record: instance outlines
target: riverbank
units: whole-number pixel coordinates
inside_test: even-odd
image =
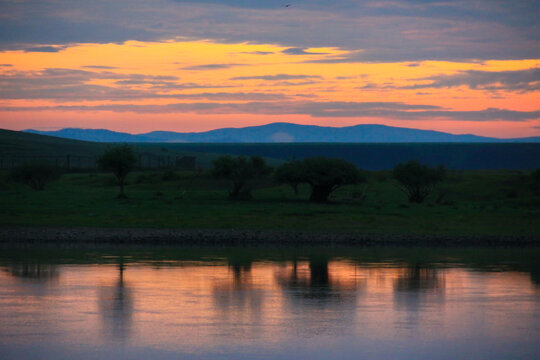
[[[0,229],[0,244],[67,244],[76,246],[85,244],[160,245],[215,246],[246,245],[252,246],[277,245],[326,245],[393,246],[540,246],[540,236],[530,235],[439,235],[387,234],[362,234],[350,232],[318,232],[296,231],[202,229],[198,230],[180,229],[118,228],[90,228],[84,227],[62,228],[36,227],[14,227]]]

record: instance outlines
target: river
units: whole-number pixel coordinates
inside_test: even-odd
[[[540,335],[540,248],[489,249],[485,248],[204,248],[153,247],[65,249],[64,248],[0,248],[0,359],[376,359],[538,359]]]

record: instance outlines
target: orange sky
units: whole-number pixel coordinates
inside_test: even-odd
[[[0,66],[1,83],[5,87],[0,98],[0,126],[7,129],[20,130],[30,128],[46,130],[68,127],[101,128],[132,133],[165,130],[184,132],[201,131],[224,127],[239,127],[278,122],[338,126],[374,123],[458,133],[469,133],[500,137],[540,136],[539,92],[514,87],[497,79],[498,74],[519,74],[540,68],[540,60],[508,60],[473,62],[430,61],[416,62],[338,63],[318,62],[348,55],[347,51],[336,48],[307,48],[302,54],[288,55],[285,48],[273,45],[203,41],[177,41],[149,42],[129,41],[121,44],[77,44],[55,52],[26,52],[21,50],[0,52],[0,63],[12,66]],[[506,116],[477,120],[488,108],[521,113],[532,113],[519,120]],[[475,87],[475,76],[494,77]],[[430,85],[438,81],[443,85]]]

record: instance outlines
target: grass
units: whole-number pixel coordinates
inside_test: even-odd
[[[324,204],[314,204],[307,201],[309,190],[307,186],[301,187],[297,197],[289,187],[276,185],[269,179],[253,191],[254,199],[250,201],[233,201],[228,198],[228,182],[215,180],[205,173],[199,175],[189,172],[167,172],[161,171],[133,173],[128,176],[127,199],[117,199],[118,188],[112,175],[100,173],[65,173],[60,180],[50,184],[45,191],[34,191],[24,185],[8,182],[6,173],[2,174],[0,182],[0,226],[61,226],[173,228],[284,230],[350,232],[377,234],[540,235],[540,195],[534,194],[527,184],[529,171],[500,171],[450,171],[448,178],[423,204],[410,204],[392,179],[389,171],[367,172],[368,183],[345,187],[332,194],[331,202]],[[435,200],[442,192],[446,193],[439,204]],[[358,196],[364,192],[366,196],[363,200]]]

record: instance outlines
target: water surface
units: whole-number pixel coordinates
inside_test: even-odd
[[[536,249],[335,249],[220,249],[144,248],[129,250],[100,248],[81,251],[44,249],[38,250],[0,249],[0,358],[5,359],[184,359],[358,359],[447,359],[464,358],[487,359],[532,359],[538,357],[540,334],[540,251]]]

